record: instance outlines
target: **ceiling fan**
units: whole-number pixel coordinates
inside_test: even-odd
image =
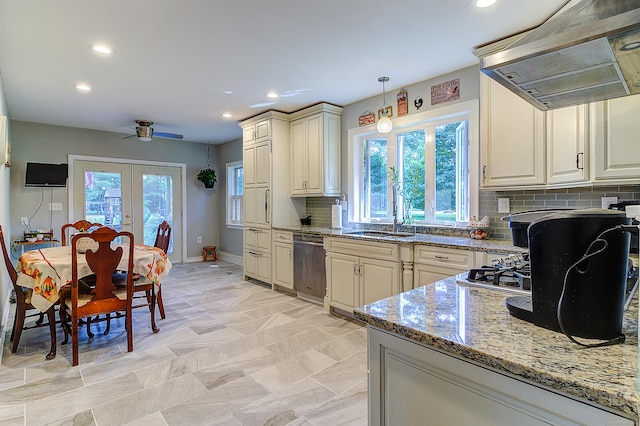
[[[161,138],[170,139],[183,139],[183,135],[173,133],[159,132],[154,132],[154,130],[151,126],[153,125],[153,121],[147,120],[134,120],[138,125],[135,129],[137,134],[127,136],[122,139],[137,137],[140,141],[147,142],[151,141],[154,136]]]

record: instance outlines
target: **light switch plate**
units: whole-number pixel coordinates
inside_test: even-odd
[[[614,204],[618,202],[618,197],[616,196],[614,197],[602,197],[601,200],[601,205],[602,209],[608,209],[610,205],[610,204]]]
[[[498,198],[498,213],[509,213],[510,211],[510,199],[508,198]]]

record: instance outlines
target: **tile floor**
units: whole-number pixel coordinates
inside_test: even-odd
[[[327,315],[320,306],[242,280],[242,268],[222,261],[218,262],[175,264],[163,287],[167,319],[157,321],[161,331],[155,335],[150,331],[148,310],[134,309],[134,352],[127,353],[123,319],[113,321],[111,333],[107,336],[97,333],[91,341],[81,332],[79,366],[71,367],[70,345],[59,346],[56,360],[45,361],[48,344],[46,328],[24,331],[17,354],[11,354],[7,333],[0,368],[0,424],[5,425],[292,425],[365,425],[367,421],[367,402],[366,329],[355,322]],[[102,330],[103,323],[92,326],[94,332]]]

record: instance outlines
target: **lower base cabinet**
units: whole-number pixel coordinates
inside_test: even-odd
[[[246,277],[253,278],[267,283],[271,283],[271,254],[250,250],[244,250],[244,273]]]
[[[428,246],[416,246],[414,249],[414,275],[413,288],[415,288],[441,280],[451,276],[466,272],[470,269],[474,267],[476,254],[474,251],[444,248]]]
[[[368,332],[369,384],[368,391],[369,425],[490,425],[494,426],[531,425],[635,425],[632,420],[576,400],[515,379],[438,351],[369,325]]]

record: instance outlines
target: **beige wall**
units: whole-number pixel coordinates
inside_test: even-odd
[[[197,236],[203,236],[203,243],[218,245],[219,216],[217,207],[219,203],[219,189],[204,190],[202,184],[195,180],[195,176],[199,170],[207,166],[207,144],[182,141],[174,141],[157,138],[150,142],[142,142],[134,138],[122,139],[122,134],[17,121],[12,121],[13,163],[11,170],[10,223],[12,229],[11,238],[20,238],[23,231],[20,221],[21,216],[33,217],[30,222],[32,228],[48,228],[51,220],[53,231],[58,234],[62,224],[68,222],[68,188],[45,189],[43,206],[38,210],[43,194],[42,188],[24,188],[26,162],[68,163],[68,154],[125,159],[178,163],[186,163],[186,209],[183,213],[183,218],[186,222],[186,236],[187,258],[197,257],[201,256],[203,244],[196,244]],[[211,165],[219,176],[222,171],[217,162],[217,146],[211,145]],[[62,203],[63,210],[51,212],[51,219],[48,207],[49,202]]]

